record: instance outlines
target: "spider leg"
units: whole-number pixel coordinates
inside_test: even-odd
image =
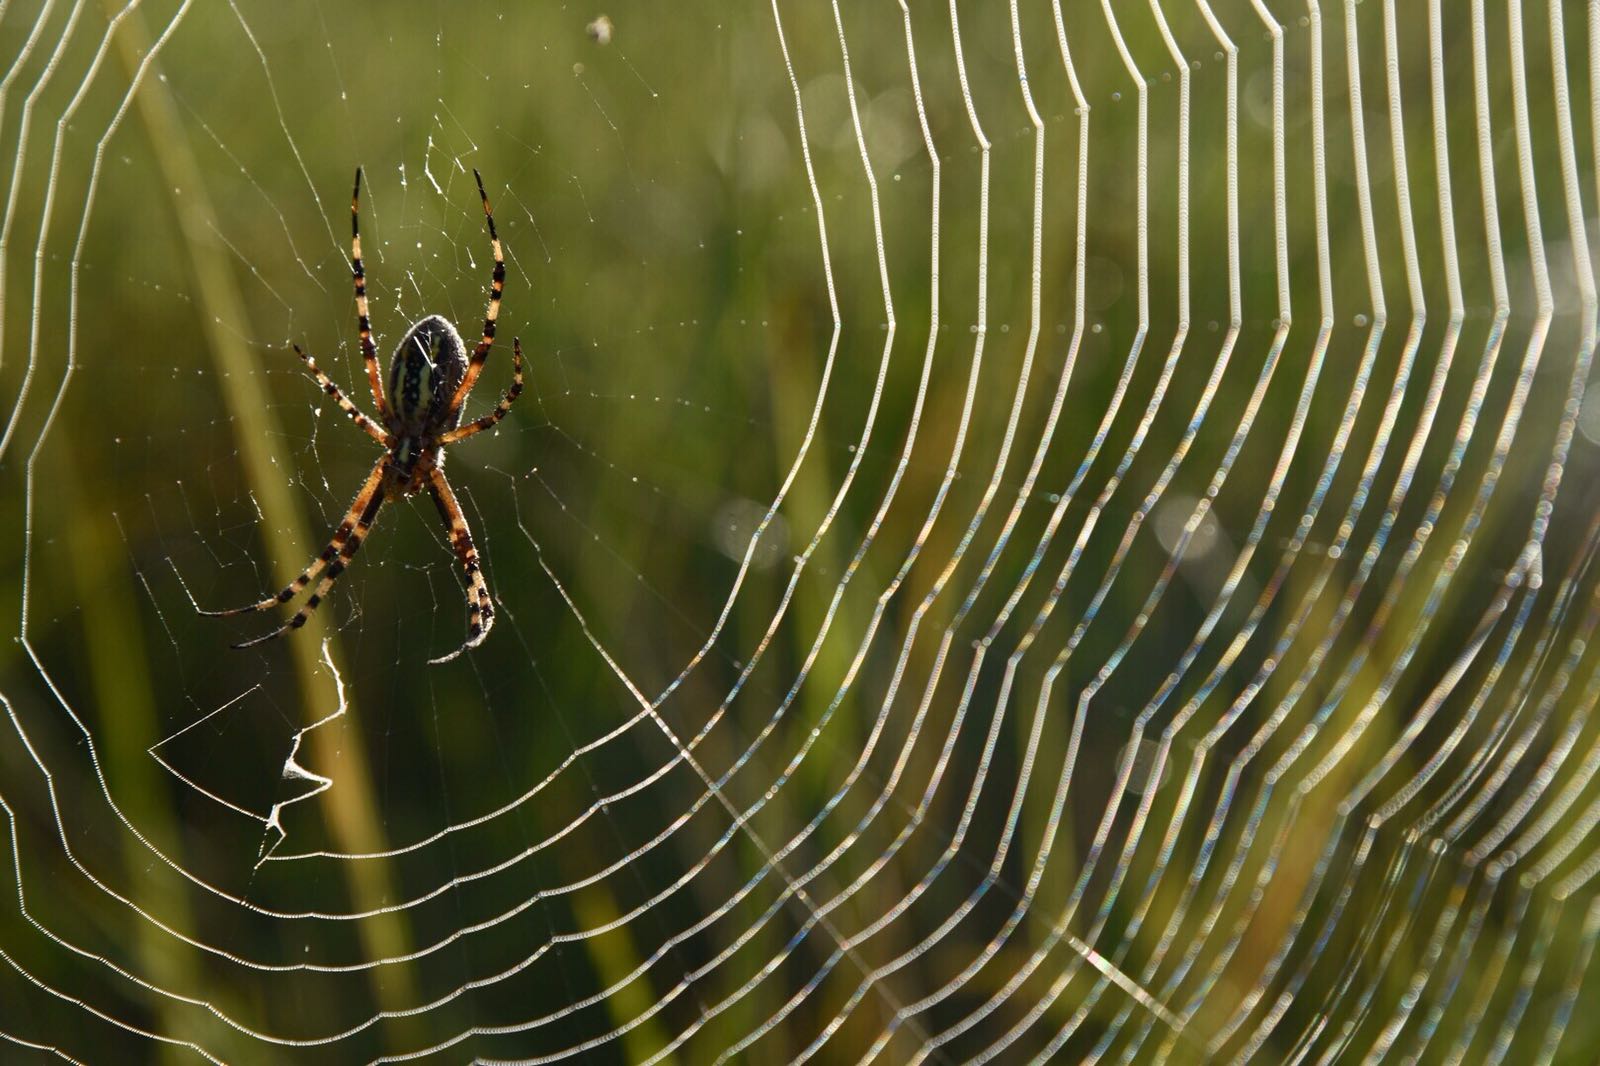
[[[203,615],[211,617],[228,617],[268,609],[292,600],[338,555],[375,498],[381,500],[380,488],[384,465],[381,460],[366,480],[328,544],[297,578],[272,597],[245,606],[219,611],[198,611]]]
[[[390,442],[389,434],[358,409],[353,402],[346,398],[339,388],[316,364],[312,356],[297,345],[293,345],[295,352],[302,360],[310,373],[322,388],[358,426],[374,438],[380,444],[388,448]]]
[[[477,381],[492,346],[504,286],[505,266],[501,243],[497,235],[490,205],[479,173],[473,170],[485,214],[494,260],[489,297],[482,338],[472,353],[465,373],[446,407],[447,414],[458,410]]]
[[[429,473],[429,488],[441,516],[448,528],[453,549],[460,560],[467,578],[468,639],[459,649],[444,656],[429,661],[434,664],[448,662],[467,650],[482,643],[493,624],[494,610],[487,585],[482,573],[478,554],[463,512],[441,469],[435,466]]]
[[[374,488],[370,493],[364,490],[363,495],[368,496],[353,527],[334,558],[327,562],[326,573],[307,600],[291,619],[277,629],[264,635],[232,645],[237,650],[264,643],[303,626],[331,589],[358,550],[374,522],[385,499],[384,494]],[[380,478],[386,459],[379,461],[375,474]]]
[[[507,413],[520,394],[523,388],[523,358],[519,338],[513,338],[513,365],[514,371],[513,382],[495,409],[489,413],[464,426],[446,432],[438,438],[439,445],[448,445],[472,436],[497,424]]]
[[[373,397],[380,420],[387,424],[390,419],[390,411],[382,391],[376,350],[372,337],[359,230],[359,200],[362,172],[359,166],[356,171],[352,200],[352,249],[351,256],[361,349]]]

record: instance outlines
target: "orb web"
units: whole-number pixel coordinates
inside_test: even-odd
[[[368,12],[230,3],[0,4],[0,183],[0,459],[13,650],[0,662],[0,804],[10,845],[0,942],[0,1033],[11,1054],[93,1061],[158,1052],[217,1061],[710,1061],[1572,1059],[1592,1057],[1600,1032],[1575,1006],[1595,988],[1600,584],[1591,375],[1597,308],[1588,234],[1600,169],[1600,10],[1576,3],[1218,2],[790,5],[653,18],[650,9]],[[491,260],[471,172],[483,173],[509,261],[499,340],[467,413],[476,418],[509,382],[511,336],[528,352],[528,390],[505,422],[450,451],[450,474],[478,542],[499,615],[484,646],[435,666],[462,638],[461,584],[447,534],[425,501],[389,507],[307,629],[243,652],[225,647],[280,622],[199,616],[279,589],[324,544],[377,455],[299,368],[297,343],[370,411],[355,329],[342,192],[364,166],[363,249],[380,357],[427,313],[475,329]]]

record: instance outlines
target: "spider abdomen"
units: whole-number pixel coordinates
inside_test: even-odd
[[[388,379],[388,397],[394,423],[392,429],[400,435],[429,437],[456,426],[460,420],[459,408],[450,411],[450,400],[467,371],[467,353],[464,343],[454,326],[441,316],[430,315],[413,324],[398,345],[392,358]]]

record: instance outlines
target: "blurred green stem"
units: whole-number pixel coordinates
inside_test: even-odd
[[[262,512],[261,536],[280,584],[286,584],[310,554],[311,543],[281,472],[293,466],[278,445],[283,433],[257,388],[261,373],[253,351],[237,339],[249,333],[246,310],[222,244],[215,238],[216,220],[201,174],[165,80],[147,77],[137,95],[138,112],[168,187],[174,191],[173,206],[190,260],[197,307],[220,388],[234,427],[240,463]],[[373,852],[386,848],[364,751],[358,742],[353,699],[339,725],[307,733],[311,768],[336,783],[322,794],[322,805],[335,846],[347,852]],[[294,665],[303,717],[308,724],[323,718],[338,699],[332,681],[318,670],[321,627],[315,616],[304,632],[284,642]],[[342,863],[355,908],[371,911],[394,902],[388,865],[380,860]],[[404,921],[392,914],[381,914],[359,923],[368,958],[392,957],[410,950]],[[373,970],[371,984],[377,1001],[385,1007],[409,1005],[412,982],[405,967],[390,966]],[[128,17],[118,38],[121,59],[130,72],[137,67],[150,43],[138,14]]]

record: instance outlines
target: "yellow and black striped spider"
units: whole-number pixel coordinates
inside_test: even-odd
[[[291,601],[325,569],[325,575],[302,607],[288,622],[268,634],[232,645],[239,649],[262,643],[304,625],[353,558],[386,500],[399,500],[428,488],[449,531],[451,543],[467,577],[468,639],[460,649],[431,662],[442,663],[481,643],[492,627],[494,608],[467,522],[443,471],[443,448],[492,427],[505,416],[523,388],[523,362],[519,339],[513,339],[513,382],[493,411],[461,427],[462,407],[479,376],[491,349],[504,285],[505,265],[488,198],[474,169],[495,261],[482,337],[469,358],[461,336],[450,322],[438,315],[427,315],[409,328],[391,358],[386,396],[380,384],[376,350],[371,334],[359,232],[361,169],[357,168],[352,199],[352,264],[361,349],[378,417],[376,421],[363,414],[296,344],[294,349],[324,391],[385,450],[326,547],[295,580],[269,599],[234,609],[200,613],[211,616],[228,616],[263,610]]]

